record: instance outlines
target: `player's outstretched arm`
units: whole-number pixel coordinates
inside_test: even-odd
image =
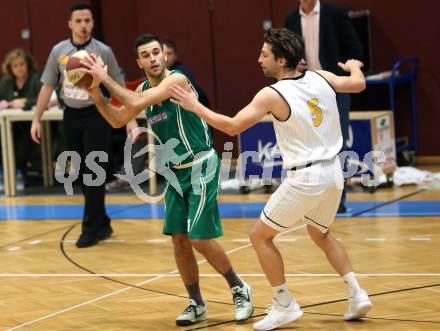
[[[136,97],[130,105],[126,105],[129,109],[142,110],[150,106],[158,104],[163,102],[171,98],[170,86],[175,85],[180,86],[184,88],[188,87],[188,82],[185,76],[180,74],[173,74],[168,76],[161,81],[159,85],[152,87],[148,89],[144,92],[136,94]]]
[[[169,86],[172,84],[177,84],[183,86],[187,86],[187,81],[185,77],[177,74],[168,76],[157,86],[149,89],[145,92],[141,93],[137,93],[121,86],[109,76],[102,63],[98,59],[95,54],[91,54],[86,61],[80,62],[88,69],[84,69],[84,71],[94,76],[99,82],[104,84],[114,97],[115,97],[128,109],[138,114],[146,108],[153,105],[160,103],[170,98]]]
[[[361,70],[363,63],[357,60],[351,59],[343,63],[339,62],[338,66],[347,72],[350,72],[350,76],[338,76],[330,72],[322,70],[316,71],[320,74],[332,85],[336,92],[345,93],[357,93],[363,91],[366,87],[365,78]]]
[[[209,124],[215,128],[231,136],[237,135],[238,134],[257,123],[262,117],[270,111],[271,98],[273,98],[272,90],[269,88],[265,88],[258,92],[250,104],[241,110],[232,118],[215,112],[202,105],[197,99],[197,96],[191,88],[185,89],[177,85],[169,87],[173,97],[171,100],[176,104],[189,111],[193,112],[203,119]]]
[[[103,65],[97,59],[96,55],[90,54],[88,61],[82,61],[83,65],[87,67],[84,71],[95,76],[97,80],[108,88],[108,90],[125,106],[119,109],[109,104],[100,95],[98,89],[88,91],[99,111],[102,115],[113,127],[118,128],[123,126],[135,118],[141,111],[150,106],[163,102],[171,97],[171,93],[169,87],[173,84],[184,86],[188,85],[186,78],[182,75],[177,74],[166,77],[158,86],[151,88],[144,92],[141,92],[141,85],[137,87],[136,93],[121,86],[108,75]]]

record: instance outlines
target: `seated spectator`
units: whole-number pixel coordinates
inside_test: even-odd
[[[36,69],[36,65],[34,59],[22,49],[14,49],[7,54],[2,65],[3,78],[0,81],[0,109],[11,108],[30,110],[36,103],[39,91],[41,87],[40,74]]]
[[[3,76],[0,82],[0,111],[7,108],[30,110],[36,103],[41,86],[40,77],[40,73],[37,71],[34,59],[22,49],[14,49],[6,54],[2,67]],[[17,168],[21,170],[24,176],[26,176],[27,171],[31,166],[35,158],[38,158],[38,152],[31,140],[29,132],[30,132],[31,122],[16,122],[13,126],[13,134],[16,162]]]

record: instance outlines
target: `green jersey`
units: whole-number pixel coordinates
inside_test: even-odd
[[[174,153],[181,157],[185,155],[188,156],[181,161],[182,164],[192,162],[197,154],[203,151],[208,151],[212,149],[213,141],[210,129],[205,121],[193,113],[183,109],[168,99],[159,104],[151,106],[146,109],[146,116],[153,132],[156,135],[155,140],[156,145],[164,145],[171,139],[177,139],[177,144],[174,148]],[[143,84],[141,89],[143,93],[151,87],[147,79]],[[174,70],[169,74],[182,74],[180,71]],[[177,165],[171,158],[171,165]]]

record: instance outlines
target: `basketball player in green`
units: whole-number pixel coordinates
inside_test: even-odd
[[[139,86],[136,93],[124,88],[111,79],[93,54],[83,64],[88,68],[87,72],[93,75],[109,89],[112,94],[125,106],[120,109],[115,108],[102,98],[97,88],[88,90],[100,113],[114,127],[121,127],[137,117],[139,113],[145,109],[153,132],[156,136],[156,144],[164,144],[172,139],[178,142],[173,151],[167,151],[170,168],[178,182],[168,186],[165,198],[166,213],[163,233],[172,236],[176,263],[190,298],[190,304],[176,320],[176,325],[190,325],[206,319],[206,307],[201,295],[199,285],[199,271],[192,247],[202,254],[213,267],[224,276],[230,286],[235,307],[235,319],[241,323],[252,316],[253,308],[251,300],[252,290],[250,286],[236,275],[227,256],[221,246],[213,240],[223,234],[217,204],[219,169],[219,159],[212,146],[213,142],[206,122],[192,113],[184,110],[170,101],[170,88],[174,83],[187,89],[190,84],[187,78],[180,72],[167,70],[165,66],[165,58],[161,39],[153,35],[141,35],[135,42],[138,66],[145,71],[147,80]]]

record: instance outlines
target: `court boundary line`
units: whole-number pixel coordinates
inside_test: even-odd
[[[365,213],[367,213],[374,210],[379,209],[385,206],[405,199],[423,192],[428,191],[428,189],[424,188],[415,191],[389,201],[387,201],[381,204],[365,209],[365,210],[354,213],[348,217],[357,217]],[[375,217],[373,216],[365,216],[368,217]],[[402,216],[397,216],[400,217]]]
[[[180,273],[161,273],[139,274],[99,274],[95,273],[59,274],[54,273],[52,274],[12,274],[0,273],[0,277],[34,278],[65,277],[102,277],[122,277],[126,278],[149,277],[180,277]],[[440,273],[356,273],[356,277],[440,277]],[[285,274],[285,277],[299,278],[306,277],[312,278],[323,277],[333,278],[334,277],[340,278],[340,274],[309,274],[306,273],[302,274]],[[209,278],[223,277],[223,275],[216,273],[208,274],[204,273],[200,273],[199,276]],[[236,274],[241,277],[265,277],[265,274],[261,273],[255,274]]]
[[[129,286],[127,287],[107,294],[70,307],[64,309],[60,311],[44,316],[32,321],[16,326],[12,328],[7,328],[6,331],[11,331],[37,322],[63,313],[85,305],[91,303],[95,302],[100,300],[126,291],[133,288],[133,286]],[[427,189],[421,189],[416,191],[374,207],[368,209],[349,216],[353,218],[370,211],[384,206],[407,198],[411,196],[416,195],[422,192],[427,191]],[[380,295],[399,292],[416,289],[429,287],[440,286],[440,284],[434,284],[436,285],[431,285],[399,290],[392,291],[376,294],[374,295]],[[304,227],[308,224],[303,224],[278,234],[276,237],[278,237]],[[226,252],[227,255],[231,254],[239,250],[244,249],[253,245],[250,243]],[[152,282],[158,279],[163,278],[163,276],[158,276],[135,285],[138,286]],[[345,301],[348,299],[344,299],[335,301],[315,304],[312,306],[317,306],[341,301]],[[205,326],[202,328],[210,328],[208,327],[219,325],[220,324],[214,324]],[[206,259],[196,263],[201,264],[207,261]],[[168,273],[170,274],[179,271],[176,269]],[[226,324],[232,321],[226,321],[219,323],[222,324]],[[75,223],[68,232],[75,227]]]
[[[6,248],[6,247],[10,246],[26,241],[40,237],[57,231],[66,229],[72,226],[70,223],[69,225],[65,226],[50,230],[49,231],[34,235],[31,236],[26,238],[17,240],[17,241],[0,246],[0,249]],[[73,220],[69,220],[67,221],[71,221]]]
[[[359,216],[373,210],[381,208],[388,205],[429,190],[428,188],[422,188],[420,189],[389,201],[384,201],[376,206],[370,207],[364,210],[360,210],[354,213],[341,214],[336,216],[337,219],[341,218],[362,217],[378,217],[375,215],[371,215]],[[143,207],[145,205],[141,204],[130,205],[128,204],[108,204],[111,205],[122,205],[126,206],[112,211],[111,216],[116,215],[126,211],[134,209]],[[0,222],[5,221],[44,221],[48,219],[4,219],[0,218]],[[418,215],[415,216],[411,215],[397,215],[397,217],[417,217]],[[32,205],[39,206],[46,206],[43,204],[25,204],[20,206]],[[379,217],[396,217],[396,215],[379,215]],[[440,215],[420,215],[426,217],[439,217]],[[228,204],[240,204],[244,202],[237,203],[230,202],[222,202]],[[78,220],[78,218],[68,218],[63,220]],[[143,218],[127,218],[130,220],[138,220]],[[259,203],[264,204],[264,202],[249,202],[252,203]],[[82,206],[82,204],[68,204],[71,205],[75,205]],[[227,219],[231,217],[225,217],[221,219]],[[151,219],[157,219],[155,218],[148,218]],[[161,205],[165,205],[162,202]],[[122,220],[120,219],[114,219],[117,220]]]
[[[136,287],[130,286],[106,294],[66,308],[44,316],[11,328],[6,327],[6,331],[10,331],[30,325],[35,323],[61,314],[69,311],[86,305],[115,295],[129,290]],[[225,252],[227,256],[243,249],[253,246],[249,242],[248,244],[237,247],[231,250]],[[306,224],[300,224],[302,225],[286,230],[285,232],[279,233],[276,237],[286,234],[306,227]],[[158,276],[153,278],[146,280],[136,284],[136,286],[140,286],[154,281],[162,278],[165,276]],[[204,259],[196,262],[199,265],[204,263],[208,260]],[[173,271],[166,273],[169,274],[173,274],[179,271],[175,268]],[[66,234],[77,225],[75,223],[66,233]]]
[[[355,218],[359,216],[364,213],[369,212],[375,209],[380,208],[386,205],[391,204],[396,202],[429,190],[424,188],[405,195],[389,201],[383,204],[375,206],[360,212],[356,214],[351,215],[347,217],[341,217],[341,219],[348,218]],[[440,282],[439,284],[433,284],[429,285],[410,288],[396,290],[379,293],[373,294],[368,296],[376,296],[407,291],[420,289],[425,288],[440,286]],[[206,325],[201,327],[198,327],[186,330],[187,331],[199,330],[235,322],[235,320],[231,320],[227,321],[224,321]],[[341,299],[309,305],[303,306],[300,308],[314,307],[322,305],[335,303],[340,302],[347,301],[346,297],[345,299]],[[253,315],[253,317],[259,317],[267,315],[265,314],[261,314],[257,315]],[[366,317],[367,320],[370,317]],[[424,320],[419,322],[425,322]],[[436,321],[432,323],[437,323]]]
[[[353,321],[348,323],[362,323],[362,320],[380,320],[389,321],[408,322],[423,323],[440,324],[440,321],[415,320],[407,319],[386,318],[376,317],[370,317],[366,316],[360,321]],[[236,322],[235,320],[228,320],[226,321],[218,322],[214,324],[201,326],[201,325],[197,326],[193,328],[187,329],[184,331],[192,331],[205,329],[211,327],[219,326]],[[317,315],[329,316],[336,317],[343,317],[343,314],[338,314],[324,313],[304,311],[304,314]],[[262,314],[257,314],[252,316],[252,318],[257,317],[261,317],[266,316],[266,312]],[[262,309],[262,308],[255,307],[255,308]],[[301,307],[302,310],[305,307]],[[346,320],[342,322],[347,322]]]

